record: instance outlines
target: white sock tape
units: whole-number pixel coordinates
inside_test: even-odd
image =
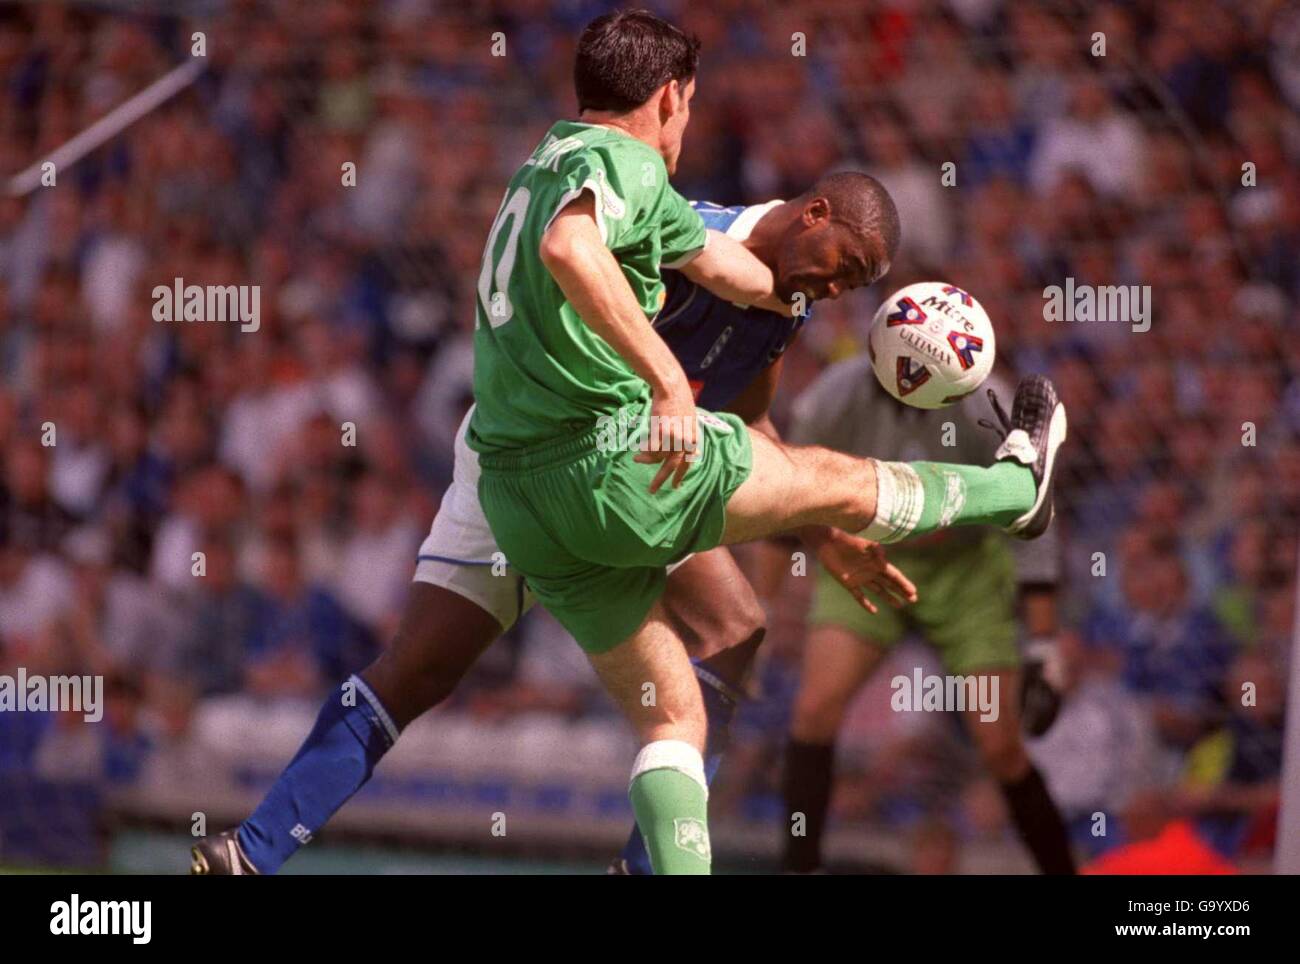
[[[638,754],[634,762],[631,777],[632,781],[644,773],[659,769],[673,769],[693,779],[704,789],[707,797],[708,788],[702,755],[695,747],[685,741],[675,740],[659,740],[645,745]]]
[[[923,485],[915,469],[907,463],[873,460],[876,470],[877,508],[875,518],[861,534],[865,538],[885,544],[901,541],[911,535],[920,520],[925,499]]]

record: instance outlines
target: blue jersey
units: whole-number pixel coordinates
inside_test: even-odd
[[[682,365],[699,405],[706,410],[724,410],[763,371],[781,357],[806,318],[738,306],[708,292],[674,270],[663,271],[666,292],[665,303],[652,324]],[[781,202],[775,201],[765,205],[724,207],[706,202],[691,202],[707,226],[743,241],[763,214]]]

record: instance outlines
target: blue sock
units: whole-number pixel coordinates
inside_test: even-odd
[[[262,875],[274,873],[349,799],[368,781],[377,763],[397,739],[398,731],[387,711],[363,680],[354,675],[348,682],[354,686],[355,704],[347,707],[339,693],[328,696],[308,737],[252,815],[239,827],[237,837],[246,856]]]
[[[712,783],[728,746],[730,729],[739,703],[739,695],[730,685],[696,663],[696,674],[700,681],[707,722],[706,747],[704,757],[705,776],[708,783]],[[647,849],[639,828],[634,824],[631,834],[621,853],[628,873],[632,875],[649,875],[653,874]]]

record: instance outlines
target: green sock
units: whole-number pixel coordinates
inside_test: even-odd
[[[701,754],[687,743],[676,741],[660,741],[647,745],[638,756],[629,793],[638,826],[645,841],[653,870],[656,875],[686,874],[705,875],[710,874],[711,852],[707,823],[707,794]]]
[[[883,543],[894,543],[912,536],[927,534],[954,525],[985,525],[1005,527],[1033,507],[1037,492],[1032,473],[1028,467],[1010,462],[1000,462],[988,467],[928,462],[876,462],[877,474],[877,517],[862,534],[867,538]]]

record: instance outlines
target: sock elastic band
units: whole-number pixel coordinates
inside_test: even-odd
[[[645,745],[638,754],[634,762],[631,777],[633,782],[644,773],[660,769],[670,769],[678,771],[694,780],[703,788],[707,800],[708,788],[702,755],[695,747],[685,741],[675,740],[659,740]]]
[[[400,734],[400,730],[382,703],[362,678],[355,674],[350,677],[350,681],[354,684],[357,690],[366,700],[375,712],[389,738],[390,745],[396,742]]]
[[[712,689],[728,700],[734,703],[744,702],[745,698],[744,694],[721,677],[699,664],[694,664],[694,672],[700,682]]]

